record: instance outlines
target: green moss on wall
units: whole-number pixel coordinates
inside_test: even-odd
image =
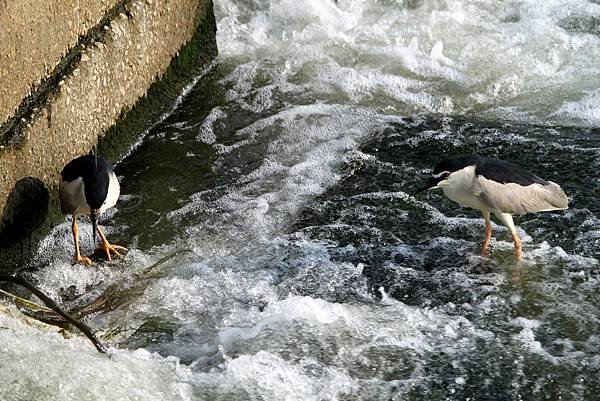
[[[199,20],[196,31],[190,41],[182,47],[178,55],[172,62],[163,76],[150,86],[146,95],[139,100],[133,108],[123,110],[117,122],[99,139],[98,148],[99,154],[113,162],[118,160],[144,132],[160,120],[161,116],[169,110],[186,85],[204,69],[217,56],[216,33],[216,24],[213,11],[213,3],[209,2],[207,11],[201,16],[196,16]]]

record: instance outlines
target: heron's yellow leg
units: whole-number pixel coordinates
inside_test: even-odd
[[[482,249],[482,255],[484,256],[488,256],[489,245],[491,238],[492,232],[490,218],[490,213],[488,212],[482,212],[485,222],[485,231]]]
[[[100,227],[99,225],[97,229],[102,241],[102,244],[100,248],[106,255],[108,260],[112,261],[111,253],[112,251],[115,255],[122,256],[122,254],[118,252],[121,251],[127,251],[127,248],[121,246],[110,244],[106,238]]]
[[[87,257],[82,257],[80,251],[79,233],[77,223],[77,217],[73,214],[72,223],[72,231],[74,239],[75,249],[75,264],[80,263],[86,265],[92,265],[92,260]]]
[[[515,256],[517,261],[521,261],[522,259],[522,242],[520,238],[515,231],[513,234],[513,238],[515,250]]]

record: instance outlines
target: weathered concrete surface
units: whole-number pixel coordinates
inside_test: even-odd
[[[10,128],[0,133],[0,201],[0,250],[19,236],[27,235],[45,221],[49,211],[58,210],[55,195],[61,169],[71,159],[89,151],[122,114],[123,110],[130,110],[145,94],[148,89],[167,69],[184,44],[200,35],[208,36],[204,41],[194,40],[195,44],[207,43],[207,60],[216,56],[214,17],[211,0],[124,0],[107,12],[110,17],[94,27],[94,33],[85,39],[94,41],[82,49],[72,48],[58,64],[64,63],[52,77],[57,83],[40,92],[25,110],[25,117],[4,125]],[[19,221],[24,216],[31,220],[24,223]],[[39,2],[38,7],[47,7],[46,2]],[[5,85],[3,77],[0,86]]]
[[[118,0],[38,1],[40,0],[9,0],[0,3],[0,95],[0,121],[3,122],[14,113],[24,97],[28,95],[31,88],[37,86],[58,64],[66,52],[76,44],[79,36],[84,34],[95,25],[108,10],[117,4]]]

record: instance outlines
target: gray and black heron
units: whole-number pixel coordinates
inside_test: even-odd
[[[492,213],[510,230],[514,243],[516,259],[521,261],[522,255],[522,244],[515,227],[512,216],[535,212],[561,210],[568,209],[568,200],[566,195],[559,185],[553,182],[545,180],[512,163],[474,154],[454,157],[443,160],[436,165],[427,184],[418,190],[414,194],[433,188],[441,188],[449,199],[464,206],[480,210],[485,220],[485,232],[482,252],[485,257],[488,253],[488,249],[492,233],[490,219]]]
[[[61,170],[61,181],[59,187],[59,192],[62,214],[72,214],[72,230],[75,247],[75,263],[80,263],[91,266],[92,262],[90,258],[81,256],[79,242],[79,233],[77,225],[77,217],[81,215],[89,215],[93,224],[94,238],[97,231],[102,241],[102,245],[99,249],[105,253],[108,260],[112,260],[111,252],[117,255],[121,255],[118,251],[127,251],[124,247],[110,244],[97,222],[99,215],[116,204],[119,197],[120,189],[119,183],[111,165],[105,160],[99,157],[94,153],[73,159]]]

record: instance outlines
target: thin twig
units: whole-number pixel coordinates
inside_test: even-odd
[[[26,288],[30,291],[46,304],[50,308],[80,330],[94,345],[99,352],[106,353],[107,351],[105,347],[96,337],[88,326],[74,318],[64,311],[51,299],[25,279],[18,277],[7,275],[0,275],[0,281],[9,282],[20,285]]]

